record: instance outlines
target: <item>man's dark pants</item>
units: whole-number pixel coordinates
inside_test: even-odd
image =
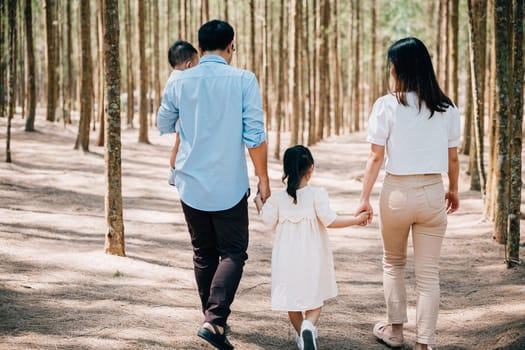
[[[230,209],[219,211],[204,211],[193,208],[181,201],[192,242],[194,253],[193,261],[196,280],[206,322],[212,322],[225,328],[227,319],[231,311],[229,307],[232,303],[242,275],[244,264],[248,257],[247,252],[249,236],[248,231],[248,217],[247,196],[244,196],[239,203]]]

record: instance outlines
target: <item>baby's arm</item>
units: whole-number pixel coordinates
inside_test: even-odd
[[[356,225],[363,223],[364,223],[368,220],[369,214],[368,212],[362,212],[356,216],[342,216],[338,215],[334,221],[329,225],[326,227],[331,228],[341,228]]]

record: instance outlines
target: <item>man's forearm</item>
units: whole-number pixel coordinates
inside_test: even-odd
[[[256,176],[263,180],[268,180],[267,161],[267,142],[265,141],[258,146],[253,148],[248,148],[249,154],[254,166]]]

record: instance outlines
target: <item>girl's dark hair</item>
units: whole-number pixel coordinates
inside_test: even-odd
[[[443,112],[454,103],[446,96],[440,88],[436,78],[429,53],[423,42],[416,38],[412,37],[408,37],[396,41],[388,50],[387,56],[389,64],[393,64],[395,71],[396,79],[396,87],[394,92],[399,103],[407,106],[406,96],[406,92],[413,91],[417,94],[419,101],[419,107],[421,110],[421,101],[424,101],[428,109],[431,111],[430,118],[434,115],[434,112]]]
[[[294,199],[294,203],[297,203],[297,196],[296,192],[300,184],[301,179],[305,176],[310,168],[314,163],[312,155],[308,148],[301,145],[297,145],[287,149],[284,154],[283,161],[283,168],[284,174],[282,178],[283,184],[287,179],[287,193]]]

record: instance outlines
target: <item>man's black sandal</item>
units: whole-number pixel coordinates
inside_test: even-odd
[[[221,350],[233,350],[234,348],[232,344],[228,340],[225,334],[220,334],[218,327],[213,322],[208,322],[214,329],[215,333],[211,332],[208,328],[204,327],[205,326],[201,327],[197,333],[198,336],[217,348]]]

